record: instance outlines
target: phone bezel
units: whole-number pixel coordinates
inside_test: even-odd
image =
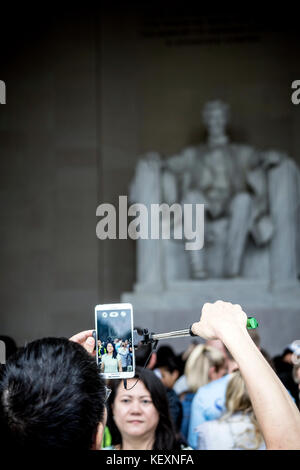
[[[98,311],[113,310],[125,309],[130,310],[131,326],[131,336],[133,341],[133,309],[132,304],[128,303],[117,303],[113,304],[99,304],[95,306],[95,321],[96,341],[98,341],[98,328],[97,313]],[[135,360],[134,347],[132,342],[132,354],[133,370],[129,372],[107,373],[101,371],[101,376],[105,379],[124,379],[133,378],[135,375]],[[96,345],[96,362],[99,367],[98,357],[98,353],[97,342]]]

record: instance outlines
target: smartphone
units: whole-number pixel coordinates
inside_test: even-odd
[[[135,373],[135,363],[133,337],[133,309],[131,304],[127,303],[118,303],[116,304],[104,304],[95,306],[96,353],[96,358],[101,374],[104,379],[124,379],[134,377]]]

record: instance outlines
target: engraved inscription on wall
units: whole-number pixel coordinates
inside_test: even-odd
[[[185,14],[181,15],[175,13],[153,14],[144,16],[140,26],[140,36],[144,39],[162,39],[167,46],[194,45],[216,45],[232,43],[245,43],[260,42],[265,33],[273,33],[280,32],[281,28],[279,24],[273,23],[267,24],[260,20],[251,18],[234,16],[220,17],[216,15],[207,16],[198,14]]]

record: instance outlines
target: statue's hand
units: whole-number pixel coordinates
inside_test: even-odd
[[[284,156],[279,152],[274,150],[270,150],[261,153],[261,159],[263,167],[266,170],[275,166],[277,166],[281,163],[284,158]]]
[[[138,165],[139,168],[142,169],[147,172],[147,171],[151,172],[152,170],[156,171],[161,169],[162,165],[162,161],[159,154],[155,152],[150,152],[146,154],[145,154],[141,160],[139,160]]]
[[[215,233],[213,232],[212,228],[208,228],[210,227],[206,228],[205,239],[206,242],[210,243],[214,243],[214,242],[216,239]]]
[[[143,160],[144,160],[150,163],[152,162],[155,163],[161,163],[161,159],[159,154],[156,152],[149,152],[144,156]]]

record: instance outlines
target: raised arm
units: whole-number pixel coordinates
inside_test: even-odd
[[[264,358],[252,340],[246,329],[247,316],[239,305],[234,305],[228,302],[218,301],[213,304],[206,303],[203,307],[200,321],[192,325],[192,332],[206,339],[218,338],[224,343],[238,364],[246,384],[247,388],[254,410],[257,419],[266,443],[267,449],[300,449],[300,413],[286,389],[273,370]]]

